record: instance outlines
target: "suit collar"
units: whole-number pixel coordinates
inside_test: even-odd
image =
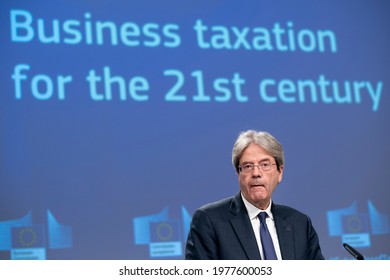
[[[269,217],[273,220],[274,220],[273,215],[271,209],[272,204],[272,200],[271,198],[269,206],[264,210],[261,210],[255,206],[245,199],[241,192],[241,197],[247,211],[250,219],[252,219],[256,218],[259,214],[260,212],[265,211]]]
[[[257,242],[253,232],[252,226],[245,206],[240,193],[237,193],[232,199],[230,206],[230,211],[232,215],[230,219],[231,224],[247,256],[251,260],[260,260],[260,254],[258,250]]]
[[[261,259],[257,244],[245,205],[241,197],[241,193],[238,193],[232,198],[229,210],[231,214],[230,222],[249,260],[257,260]],[[278,237],[280,249],[282,255],[282,259],[287,260],[295,259],[294,238],[294,228],[292,223],[288,222],[288,216],[279,205],[272,203],[271,210],[273,214]]]

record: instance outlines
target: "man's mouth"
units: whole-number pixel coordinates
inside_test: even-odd
[[[264,185],[262,184],[255,183],[257,184],[251,184],[251,187],[264,187]]]

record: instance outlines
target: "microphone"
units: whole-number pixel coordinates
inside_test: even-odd
[[[358,251],[348,244],[347,243],[343,243],[344,248],[355,258],[358,260],[364,260],[364,258],[362,254],[358,252]]]

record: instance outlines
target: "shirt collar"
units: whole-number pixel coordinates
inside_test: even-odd
[[[251,220],[257,218],[257,217],[260,212],[266,212],[271,219],[273,220],[273,216],[271,210],[272,200],[271,198],[269,206],[264,210],[261,210],[255,206],[245,199],[245,198],[241,193],[241,196],[247,210],[249,217]]]

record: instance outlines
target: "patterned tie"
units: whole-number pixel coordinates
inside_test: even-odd
[[[270,234],[265,220],[267,216],[268,216],[266,212],[261,212],[258,216],[260,220],[260,234],[263,251],[265,260],[277,260],[277,259],[272,239]]]

